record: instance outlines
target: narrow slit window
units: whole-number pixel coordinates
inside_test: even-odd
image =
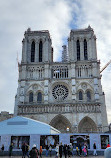
[[[84,43],[84,59],[87,60],[88,60],[87,49],[87,42],[85,38]]]
[[[80,60],[80,43],[78,39],[76,43],[77,47],[77,60]]]
[[[43,48],[43,44],[42,41],[40,41],[39,46],[39,62],[42,62]]]
[[[34,62],[35,60],[35,42],[33,41],[31,45],[31,62]]]
[[[37,102],[40,103],[42,102],[42,93],[40,92],[38,92],[37,97]]]
[[[87,91],[87,101],[91,101],[91,92],[89,91]]]
[[[82,91],[79,91],[79,100],[83,100],[83,95]]]
[[[29,94],[29,102],[33,102],[33,93],[31,91]]]

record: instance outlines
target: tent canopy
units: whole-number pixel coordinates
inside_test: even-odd
[[[16,117],[11,118],[7,120],[0,122],[0,135],[6,134],[17,135],[23,135],[38,134],[42,135],[45,134],[45,135],[48,134],[57,134],[61,132],[51,126],[45,123],[38,121],[28,118],[20,116],[16,116]]]

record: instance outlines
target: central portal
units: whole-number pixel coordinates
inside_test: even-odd
[[[71,124],[67,118],[65,116],[61,115],[56,115],[58,116],[54,117],[50,123],[50,125],[57,129],[62,133],[68,133],[66,132],[71,133],[72,132],[71,125]]]

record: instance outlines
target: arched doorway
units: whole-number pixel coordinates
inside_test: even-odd
[[[71,135],[70,137],[70,141],[75,149],[77,147],[75,146],[80,146],[80,144],[83,149],[85,143],[86,145],[87,143],[88,148],[90,148],[90,144],[89,135]]]
[[[86,117],[81,120],[78,126],[78,131],[79,133],[83,133],[86,132],[84,133],[91,132],[97,132],[97,127],[94,121],[90,118],[86,116]]]
[[[56,116],[51,120],[50,125],[57,129],[62,133],[72,132],[71,125],[71,124],[67,118],[65,116],[61,115],[58,115]]]

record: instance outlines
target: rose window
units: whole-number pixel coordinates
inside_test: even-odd
[[[62,85],[57,85],[53,88],[52,93],[53,97],[57,100],[63,100],[67,98],[68,94],[68,88],[66,86]]]

